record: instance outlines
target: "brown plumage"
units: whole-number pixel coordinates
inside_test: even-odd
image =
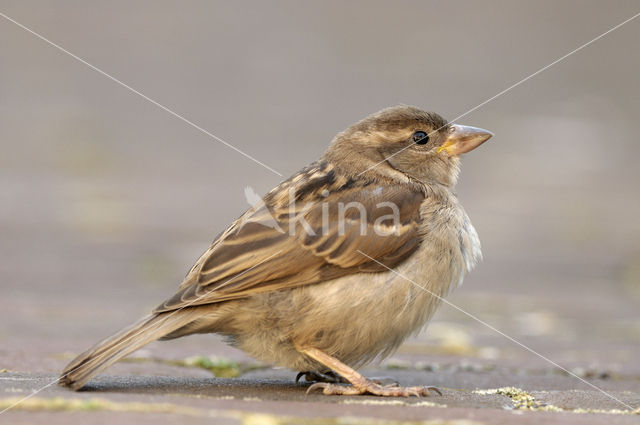
[[[63,371],[60,382],[76,390],[109,365],[155,339],[171,339],[188,334],[216,332],[227,336],[231,343],[263,361],[301,371],[322,373],[332,369],[353,385],[315,384],[327,394],[358,394],[367,392],[382,395],[428,394],[428,388],[383,387],[364,378],[345,364],[358,366],[390,354],[406,337],[424,327],[438,305],[438,298],[458,284],[481,256],[477,235],[452,191],[458,176],[460,154],[473,149],[492,135],[487,131],[447,123],[441,116],[408,106],[397,106],[375,113],[338,134],[323,157],[279,185],[223,232],[193,266],[176,294],[156,308],[151,315],[78,356]]]

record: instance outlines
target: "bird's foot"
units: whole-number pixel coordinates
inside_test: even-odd
[[[349,384],[350,382],[338,374],[332,371],[319,372],[311,371],[305,371],[303,372],[299,372],[296,377],[295,382],[298,383],[303,376],[306,382],[328,383],[339,384]],[[399,386],[399,383],[390,377],[370,377],[369,380],[376,384],[383,386]]]
[[[311,347],[296,347],[299,351],[314,360],[333,371],[351,384],[345,385],[328,382],[318,382],[312,385],[307,389],[307,393],[321,389],[324,395],[355,395],[368,394],[391,397],[428,396],[432,392],[442,395],[441,391],[435,387],[402,387],[395,384],[387,385],[383,385],[365,377],[336,358],[327,354],[321,350]],[[299,377],[305,375],[303,372]]]
[[[419,386],[409,387],[403,387],[392,384],[390,385],[380,385],[366,378],[356,385],[344,385],[331,383],[319,382],[312,385],[307,389],[307,393],[322,389],[322,393],[326,395],[358,395],[369,394],[388,397],[429,396],[433,392],[442,395],[441,391],[438,388],[430,386],[426,387]]]
[[[295,378],[296,384],[303,376],[306,382],[311,382],[334,383],[348,383],[348,381],[338,374],[332,371],[321,372],[307,371],[297,373],[296,380]]]

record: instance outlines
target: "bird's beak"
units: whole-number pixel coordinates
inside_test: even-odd
[[[455,124],[450,126],[447,137],[444,143],[437,150],[437,154],[445,150],[449,156],[459,155],[471,151],[494,135],[491,132],[483,129],[469,126]]]

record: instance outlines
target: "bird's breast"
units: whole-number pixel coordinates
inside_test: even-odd
[[[445,295],[461,283],[464,277],[481,260],[481,249],[478,235],[468,216],[454,195],[452,194],[437,198],[426,198],[421,207],[421,244],[418,252],[415,257],[420,265],[418,273],[423,276],[429,276],[436,281],[431,285],[438,295]]]

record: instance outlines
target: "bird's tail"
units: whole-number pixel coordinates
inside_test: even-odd
[[[78,356],[66,366],[59,379],[59,384],[77,390],[84,386],[89,379],[122,358],[151,342],[164,337],[195,320],[194,310],[185,309],[178,312],[170,312],[153,314],[144,318],[94,346]]]

